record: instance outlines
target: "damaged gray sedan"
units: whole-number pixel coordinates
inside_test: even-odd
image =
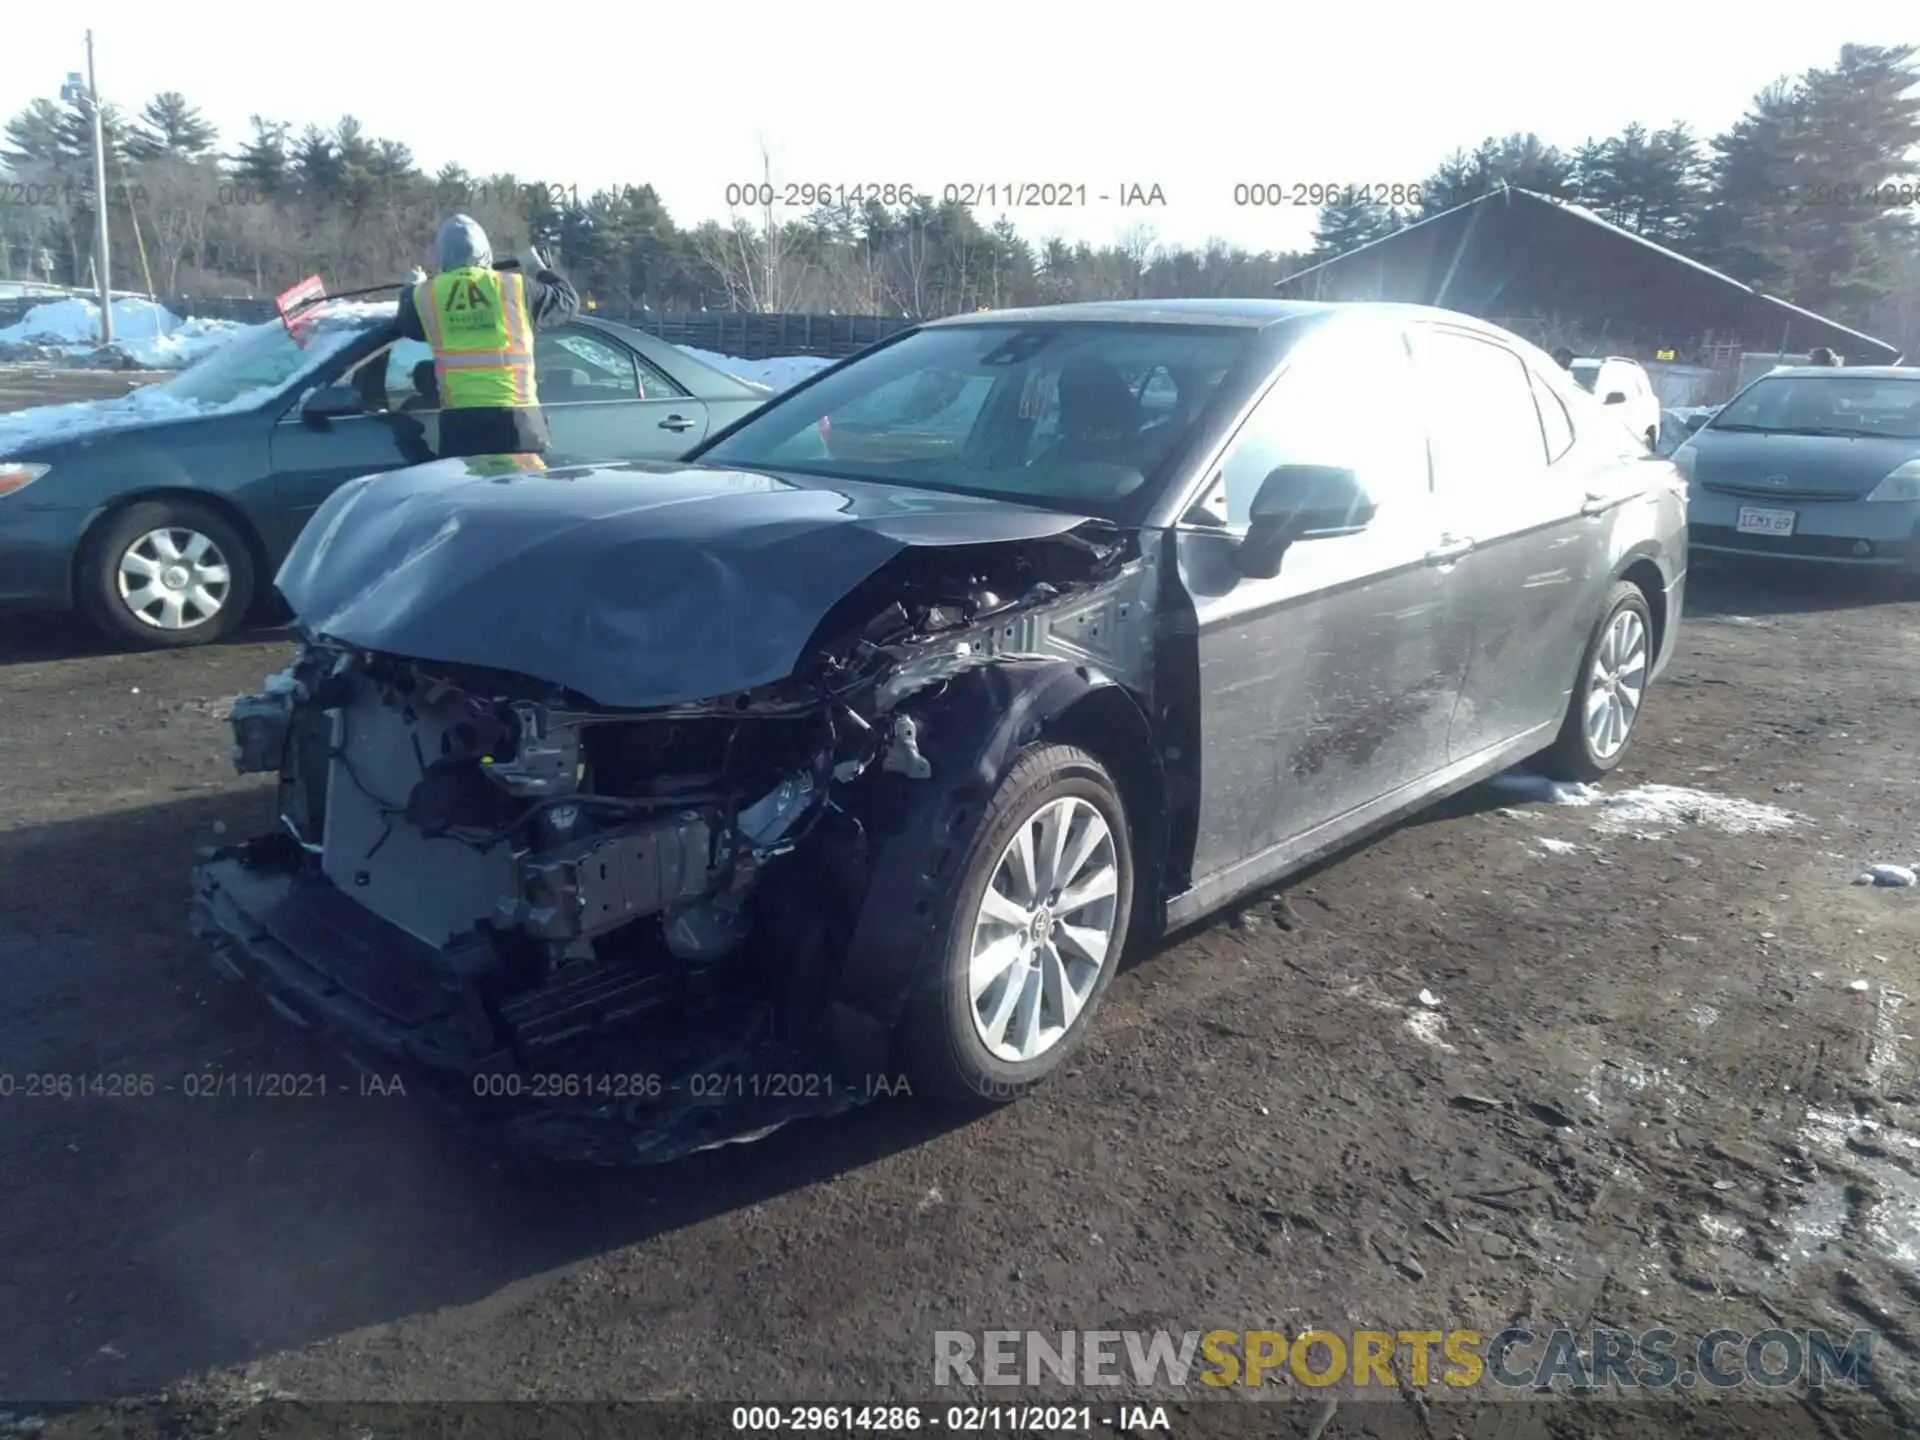
[[[1106,303],[969,316],[922,326],[820,374],[674,464],[452,459],[349,482],[317,512],[277,577],[303,637],[295,662],[233,712],[238,769],[279,775],[278,829],[207,855],[195,872],[196,924],[228,968],[366,1063],[402,1067],[542,1150],[603,1161],[658,1160],[891,1093],[1015,1098],[1055,1072],[1085,1037],[1126,945],[1200,916],[1438,798],[1530,756],[1554,773],[1591,781],[1618,765],[1675,639],[1685,577],[1684,487],[1668,461],[1646,456],[1545,356],[1507,333],[1441,310],[1251,301]]]

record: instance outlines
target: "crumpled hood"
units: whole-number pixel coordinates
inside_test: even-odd
[[[517,469],[513,456],[443,461],[355,480],[337,490],[310,520],[275,578],[277,586],[305,628],[358,647],[420,659],[514,671],[567,687],[610,707],[648,708],[734,693],[785,678],[825,612],[904,548],[1044,538],[1074,529],[1086,518],[982,499],[879,485],[657,463],[573,464],[550,459],[546,470]]]

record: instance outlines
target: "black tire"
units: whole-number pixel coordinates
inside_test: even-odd
[[[116,643],[142,648],[183,648],[213,643],[235,632],[245,621],[255,600],[256,570],[252,548],[246,536],[220,512],[204,504],[179,498],[134,503],[108,516],[88,541],[76,575],[81,607],[96,628]],[[122,595],[119,582],[121,561],[132,546],[155,531],[193,532],[210,540],[225,564],[228,580],[217,609],[203,620],[167,629],[142,619]],[[190,603],[182,617],[190,621],[199,608]]]
[[[1640,588],[1629,581],[1617,581],[1610,589],[1599,618],[1584,649],[1561,730],[1553,745],[1540,757],[1536,767],[1551,779],[1585,783],[1596,782],[1617,768],[1629,750],[1645,707],[1647,688],[1646,679],[1654,657],[1654,630],[1649,603]],[[1610,628],[1623,610],[1637,614],[1645,637],[1646,655],[1638,707],[1634,711],[1627,734],[1618,748],[1608,755],[1597,753],[1584,723],[1595,659]]]
[[[931,981],[917,996],[901,1026],[901,1057],[915,1091],[950,1100],[1008,1102],[1028,1093],[1056,1071],[1081,1045],[1123,953],[1134,899],[1134,863],[1126,813],[1114,780],[1096,758],[1075,747],[1042,743],[1023,752],[980,818],[965,851],[945,920],[935,932],[924,960]],[[968,975],[976,915],[984,894],[1017,831],[1050,803],[1067,798],[1082,799],[1099,812],[1111,835],[1117,879],[1112,930],[1104,960],[1075,1019],[1049,1049],[1026,1061],[1005,1060],[989,1051],[976,1028]]]

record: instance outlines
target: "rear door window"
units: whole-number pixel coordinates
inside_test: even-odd
[[[1434,487],[1444,509],[1456,503],[1480,510],[1517,497],[1535,497],[1545,483],[1550,452],[1532,380],[1522,359],[1509,348],[1464,332],[1422,327],[1415,334],[1415,351],[1432,448]]]

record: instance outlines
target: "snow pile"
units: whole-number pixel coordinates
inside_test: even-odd
[[[1852,882],[1857,885],[1873,885],[1891,888],[1912,887],[1920,882],[1920,874],[1912,867],[1888,863],[1877,863],[1871,865]]]
[[[248,392],[223,405],[209,406],[177,398],[157,384],[139,388],[122,397],[34,407],[0,415],[0,453],[53,443],[96,432],[246,409],[269,398],[280,386]]]
[[[693,347],[679,346],[682,351],[701,363],[742,380],[769,386],[776,391],[787,389],[835,361],[829,358],[816,356],[784,356],[753,360],[723,355]]]
[[[1489,783],[1493,788],[1513,793],[1521,797],[1558,805],[1584,806],[1592,804],[1599,794],[1597,787],[1573,782],[1559,782],[1531,772],[1515,770],[1496,775]]]
[[[1775,806],[1686,787],[1650,784],[1606,795],[1597,786],[1560,782],[1526,771],[1510,771],[1495,777],[1488,783],[1495,788],[1556,805],[1599,808],[1595,828],[1605,833],[1652,838],[1690,824],[1702,825],[1735,835],[1777,833],[1793,827],[1801,817]]]
[[[1703,825],[1733,835],[1777,833],[1794,827],[1798,817],[1776,806],[1684,787],[1649,784],[1598,799],[1603,811],[1594,824],[1603,832],[1641,835],[1670,831],[1687,824]]]
[[[163,369],[183,368],[228,341],[247,328],[233,321],[197,318],[184,321],[150,299],[131,297],[113,301],[114,351],[120,352],[134,365]],[[78,359],[90,356],[101,344],[100,308],[96,302],[79,297],[71,297],[32,307],[20,322],[0,329],[0,347],[29,347],[57,358]]]

